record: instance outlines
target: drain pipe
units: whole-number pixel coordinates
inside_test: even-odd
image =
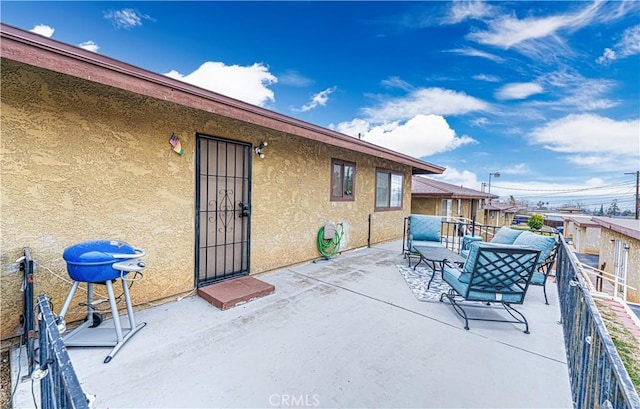
[[[367,247],[370,248],[371,246],[371,214],[369,214],[368,217],[368,230]]]

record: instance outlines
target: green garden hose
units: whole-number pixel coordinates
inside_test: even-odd
[[[319,251],[321,255],[328,259],[338,254],[340,247],[340,242],[344,231],[339,231],[336,229],[334,238],[326,240],[324,238],[324,226],[320,228],[317,237],[317,246]],[[342,228],[342,224],[338,226]]]

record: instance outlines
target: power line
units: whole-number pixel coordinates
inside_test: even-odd
[[[612,191],[607,193],[595,194],[584,194],[580,195],[562,194],[538,194],[520,195],[516,196],[523,199],[540,198],[545,198],[545,200],[552,200],[556,201],[569,200],[593,200],[602,199],[607,200],[610,198],[630,198],[627,200],[632,200],[633,194],[627,190],[628,191]]]
[[[492,187],[507,190],[525,191],[538,192],[560,192],[567,193],[583,191],[603,189],[607,189],[615,187],[635,186],[635,182],[624,182],[616,184],[605,185],[594,187],[581,188],[571,189],[538,189],[522,188],[512,187],[499,185],[495,185]]]

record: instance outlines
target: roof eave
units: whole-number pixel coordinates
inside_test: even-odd
[[[593,218],[592,221],[595,225],[609,229],[616,232],[638,240],[640,240],[640,231],[636,228],[631,227],[622,225],[605,219],[597,218]]]

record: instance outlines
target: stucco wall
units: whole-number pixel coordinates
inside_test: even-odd
[[[640,303],[640,240],[630,237],[606,228],[602,226],[601,231],[601,244],[599,256],[599,266],[606,262],[604,271],[613,274],[614,270],[615,240],[619,240],[622,245],[627,244],[629,248],[627,254],[627,280],[629,286],[636,290],[628,289],[627,300],[634,303]]]
[[[587,254],[598,255],[600,251],[601,237],[601,228],[599,227],[587,226],[583,225],[578,227],[579,231],[574,242],[574,244],[578,252]]]
[[[431,198],[413,198],[411,204],[411,214],[437,215],[441,215],[441,199]]]
[[[564,222],[563,237],[573,239],[576,233],[576,225],[574,221],[568,219],[564,219]]]
[[[368,218],[371,213],[371,243],[402,237],[403,218],[409,214],[411,180],[409,167],[233,120],[210,113],[189,109],[2,59],[1,137],[2,171],[0,182],[2,235],[0,259],[3,264],[1,294],[1,339],[18,334],[21,310],[20,273],[10,271],[9,265],[22,255],[22,247],[29,247],[36,262],[36,294],[44,292],[53,297],[54,311],[58,312],[70,287],[62,252],[68,246],[81,241],[107,238],[123,240],[146,251],[144,278],[133,285],[131,289],[133,302],[140,305],[193,291],[194,286],[195,221],[195,134],[199,133],[255,144],[268,140],[265,159],[253,158],[251,254],[250,272],[254,274],[319,257],[315,240],[318,229],[327,222],[344,223],[346,232],[342,249],[356,248],[367,244]],[[405,172],[404,211],[374,212],[375,167]],[[356,163],[356,202],[329,202],[330,163],[332,157]],[[81,307],[73,307],[86,296],[80,290],[67,316],[68,320],[81,318],[87,311]],[[170,151],[170,134],[179,135],[185,152],[182,157]],[[96,296],[103,297],[99,287]]]
[[[411,213],[417,214],[438,215],[442,214],[442,198],[435,198],[413,197],[411,205]],[[452,203],[453,209],[452,216],[456,217],[460,215],[470,219],[472,214],[471,206],[473,205],[477,206],[477,201],[462,199],[461,204],[461,210],[460,214],[457,214],[457,199],[453,199]],[[476,214],[476,223],[480,224],[484,223],[484,210],[479,210]]]

